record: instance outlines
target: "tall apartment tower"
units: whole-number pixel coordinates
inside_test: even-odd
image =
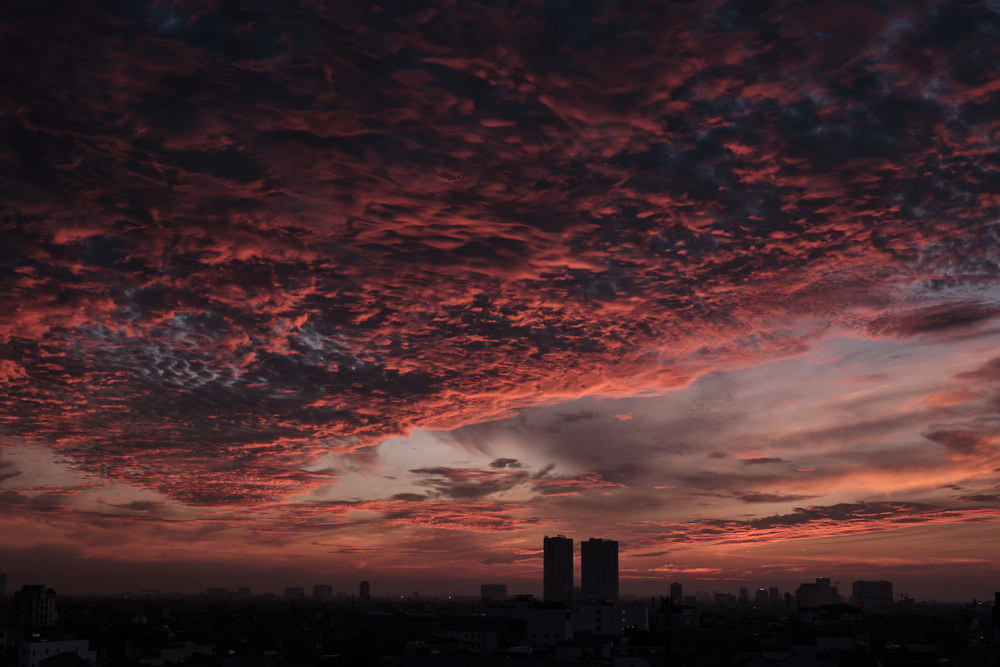
[[[865,609],[892,608],[893,604],[893,586],[891,582],[882,580],[878,581],[870,581],[860,580],[852,583],[852,603],[856,606]]]
[[[573,540],[561,535],[553,537],[544,536],[543,565],[543,600],[550,601],[571,602],[572,596],[574,575],[573,560]]]
[[[670,583],[669,591],[670,589],[670,595],[673,604],[678,605],[683,603],[683,593],[682,584],[678,582]]]
[[[583,596],[588,599],[602,599],[612,601],[617,601],[619,593],[618,541],[592,538],[585,542],[581,542],[581,586]]]
[[[0,597],[6,596],[7,584],[7,574],[0,572]]]
[[[361,601],[366,601],[370,600],[371,595],[370,590],[370,582],[366,581],[361,581],[359,588],[359,597]]]
[[[501,602],[507,600],[507,584],[481,584],[481,602]]]
[[[53,625],[57,621],[56,604],[56,592],[41,585],[24,585],[20,591],[14,592],[14,616],[24,627],[44,627]]]

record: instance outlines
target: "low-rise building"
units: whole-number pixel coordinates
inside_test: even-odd
[[[18,659],[18,667],[38,667],[42,661],[65,653],[73,653],[92,664],[96,663],[97,655],[95,651],[89,650],[89,640],[63,640],[61,641],[41,641],[23,642],[19,644]]]
[[[562,603],[538,602],[531,596],[517,596],[512,603],[488,607],[484,610],[487,616],[498,616],[523,620],[526,626],[526,644],[534,648],[555,646],[558,642],[573,638],[573,633],[571,612]]]
[[[581,605],[572,615],[572,625],[574,633],[586,632],[594,635],[611,636],[621,636],[629,629],[645,631],[649,629],[648,610],[647,605],[635,604],[594,603]]]

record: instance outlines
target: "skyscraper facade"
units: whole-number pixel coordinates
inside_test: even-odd
[[[507,598],[507,584],[481,584],[481,601],[486,602],[496,602],[505,601]]]
[[[585,542],[581,542],[581,586],[583,596],[588,599],[600,599],[612,601],[618,601],[619,590],[618,541],[592,538]]]
[[[574,573],[573,562],[573,540],[561,535],[553,537],[545,536],[543,543],[543,600],[550,601],[570,602],[572,597]]]
[[[862,580],[853,582],[852,587],[852,603],[863,609],[891,608],[893,604],[893,586],[891,582],[883,580],[877,581],[866,581]]]
[[[57,618],[56,607],[56,593],[52,588],[47,589],[41,585],[24,585],[20,591],[14,592],[14,617],[25,627],[46,627],[55,624]]]
[[[672,600],[673,604],[683,604],[683,593],[682,584],[678,582],[670,583],[669,591],[670,589],[670,596]]]

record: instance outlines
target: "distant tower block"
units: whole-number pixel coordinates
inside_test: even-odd
[[[998,653],[1000,653],[1000,592],[994,592],[995,600],[992,612],[992,623],[994,635],[994,643],[998,648]]]
[[[683,594],[682,584],[675,582],[670,585],[670,596],[673,604],[681,604],[683,601]]]
[[[507,599],[507,584],[481,584],[481,602],[501,602]]]
[[[45,627],[54,625],[57,619],[56,604],[56,593],[53,589],[40,585],[24,585],[21,590],[14,593],[14,617],[25,627]]]
[[[617,601],[619,593],[618,541],[592,538],[585,542],[581,542],[581,585],[583,596],[589,599],[601,599],[611,601]]]
[[[893,586],[891,582],[883,580],[873,581],[860,580],[853,582],[851,600],[854,605],[864,609],[892,608],[893,603]]]
[[[0,597],[6,596],[7,586],[7,574],[0,571]]]
[[[547,601],[570,602],[572,597],[574,573],[573,562],[573,540],[561,535],[553,537],[545,536],[543,542],[543,599]]]
[[[369,601],[371,596],[370,591],[370,583],[367,581],[361,581],[359,589],[359,597],[361,601]]]

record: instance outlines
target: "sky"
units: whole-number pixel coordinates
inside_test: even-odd
[[[1000,124],[1000,2],[605,2],[573,0],[103,2],[39,0],[0,7],[0,565],[13,587],[38,582],[68,593],[251,587],[256,593],[325,582],[350,593],[368,579],[374,595],[477,594],[480,582],[507,582],[510,592],[540,594],[544,535],[619,540],[622,593],[657,596],[678,580],[688,593],[832,580],[886,579],[916,598],[984,599],[1000,586]]]

